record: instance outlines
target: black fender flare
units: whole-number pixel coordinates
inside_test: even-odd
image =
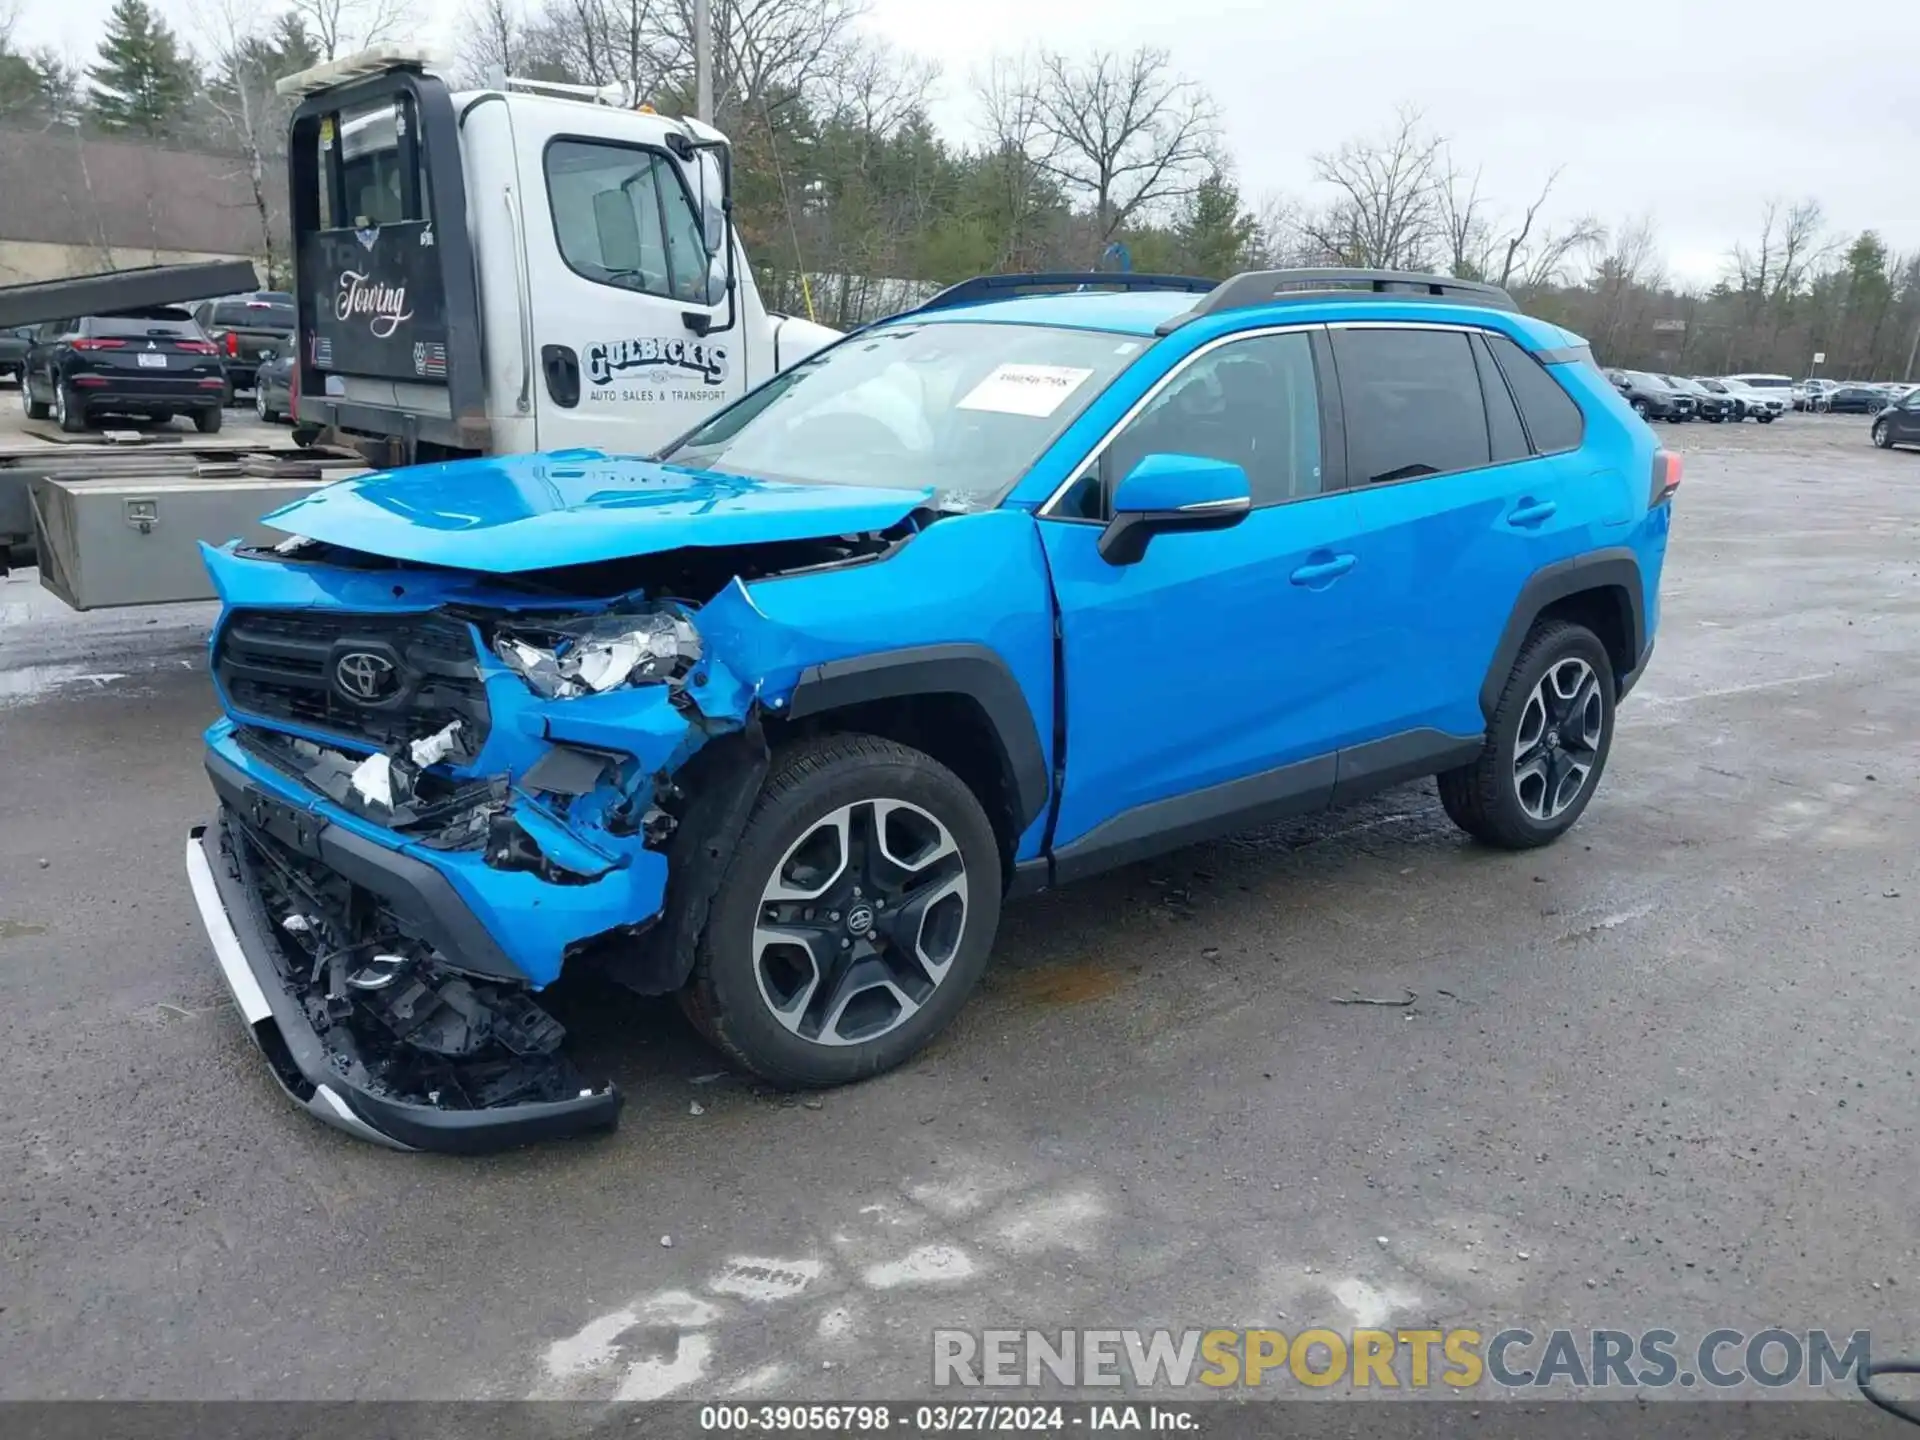
[[[1616,684],[1635,673],[1647,646],[1644,585],[1638,556],[1630,547],[1621,546],[1601,549],[1544,566],[1533,573],[1523,585],[1495,649],[1479,693],[1481,713],[1490,724],[1520,648],[1542,611],[1557,601],[1588,591],[1615,590],[1624,596],[1630,653],[1616,677]]]
[[[993,731],[1008,791],[1016,804],[1015,834],[1023,833],[1044,810],[1050,793],[1049,774],[1036,720],[1021,687],[1004,660],[988,646],[971,643],[945,643],[892,650],[812,665],[803,672],[783,713],[789,720],[798,720],[841,708],[882,700],[945,694],[965,696],[978,704]]]

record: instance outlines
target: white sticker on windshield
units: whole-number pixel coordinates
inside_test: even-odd
[[[959,403],[959,408],[1040,417],[1049,416],[1093,373],[1093,369],[1029,364],[1002,364],[975,386]]]

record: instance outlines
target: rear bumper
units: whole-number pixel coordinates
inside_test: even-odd
[[[249,1031],[275,1078],[289,1096],[321,1120],[366,1140],[400,1149],[476,1154],[615,1127],[623,1100],[612,1085],[564,1100],[508,1105],[483,1109],[450,1109],[396,1098],[363,1079],[336,1047],[330,1049],[287,984],[278,959],[279,944],[240,872],[225,810],[211,826],[194,826],[186,844],[186,865],[192,893],[220,970]]]
[[[90,409],[143,411],[164,410],[174,411],[215,406],[222,404],[224,385],[202,385],[195,381],[139,381],[113,379],[104,384],[72,383],[71,394]]]

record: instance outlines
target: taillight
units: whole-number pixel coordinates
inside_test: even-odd
[[[116,338],[83,338],[75,338],[71,343],[75,350],[90,351],[125,348],[126,340]]]
[[[227,355],[231,357],[237,357],[238,351],[238,341],[236,333],[229,331],[225,336],[225,347]]]
[[[189,340],[177,340],[176,345],[179,350],[190,353],[211,355],[218,353],[216,347],[212,342],[205,340]]]
[[[1680,454],[1662,449],[1656,451],[1653,463],[1649,508],[1657,506],[1668,500],[1678,490],[1682,476],[1682,460]]]

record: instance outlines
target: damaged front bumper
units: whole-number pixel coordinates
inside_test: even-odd
[[[263,908],[249,846],[275,843],[224,804],[212,826],[194,826],[187,841],[186,862],[192,892],[225,982],[276,1080],[290,1096],[322,1120],[366,1140],[397,1148],[473,1154],[615,1127],[622,1101],[614,1086],[581,1086],[558,1056],[539,1075],[514,1074],[518,1060],[495,1038],[467,1070],[474,1078],[508,1076],[509,1085],[573,1089],[571,1094],[499,1104],[473,1103],[489,1098],[476,1090],[453,1094],[432,1088],[432,1066],[416,1067],[412,1086],[391,1073],[391,1056],[368,1033],[377,1026],[358,998],[329,1014],[323,980],[304,982],[300,967]],[[311,831],[314,851],[327,853],[328,826]],[[462,1067],[448,1061],[444,1083],[459,1089]]]

